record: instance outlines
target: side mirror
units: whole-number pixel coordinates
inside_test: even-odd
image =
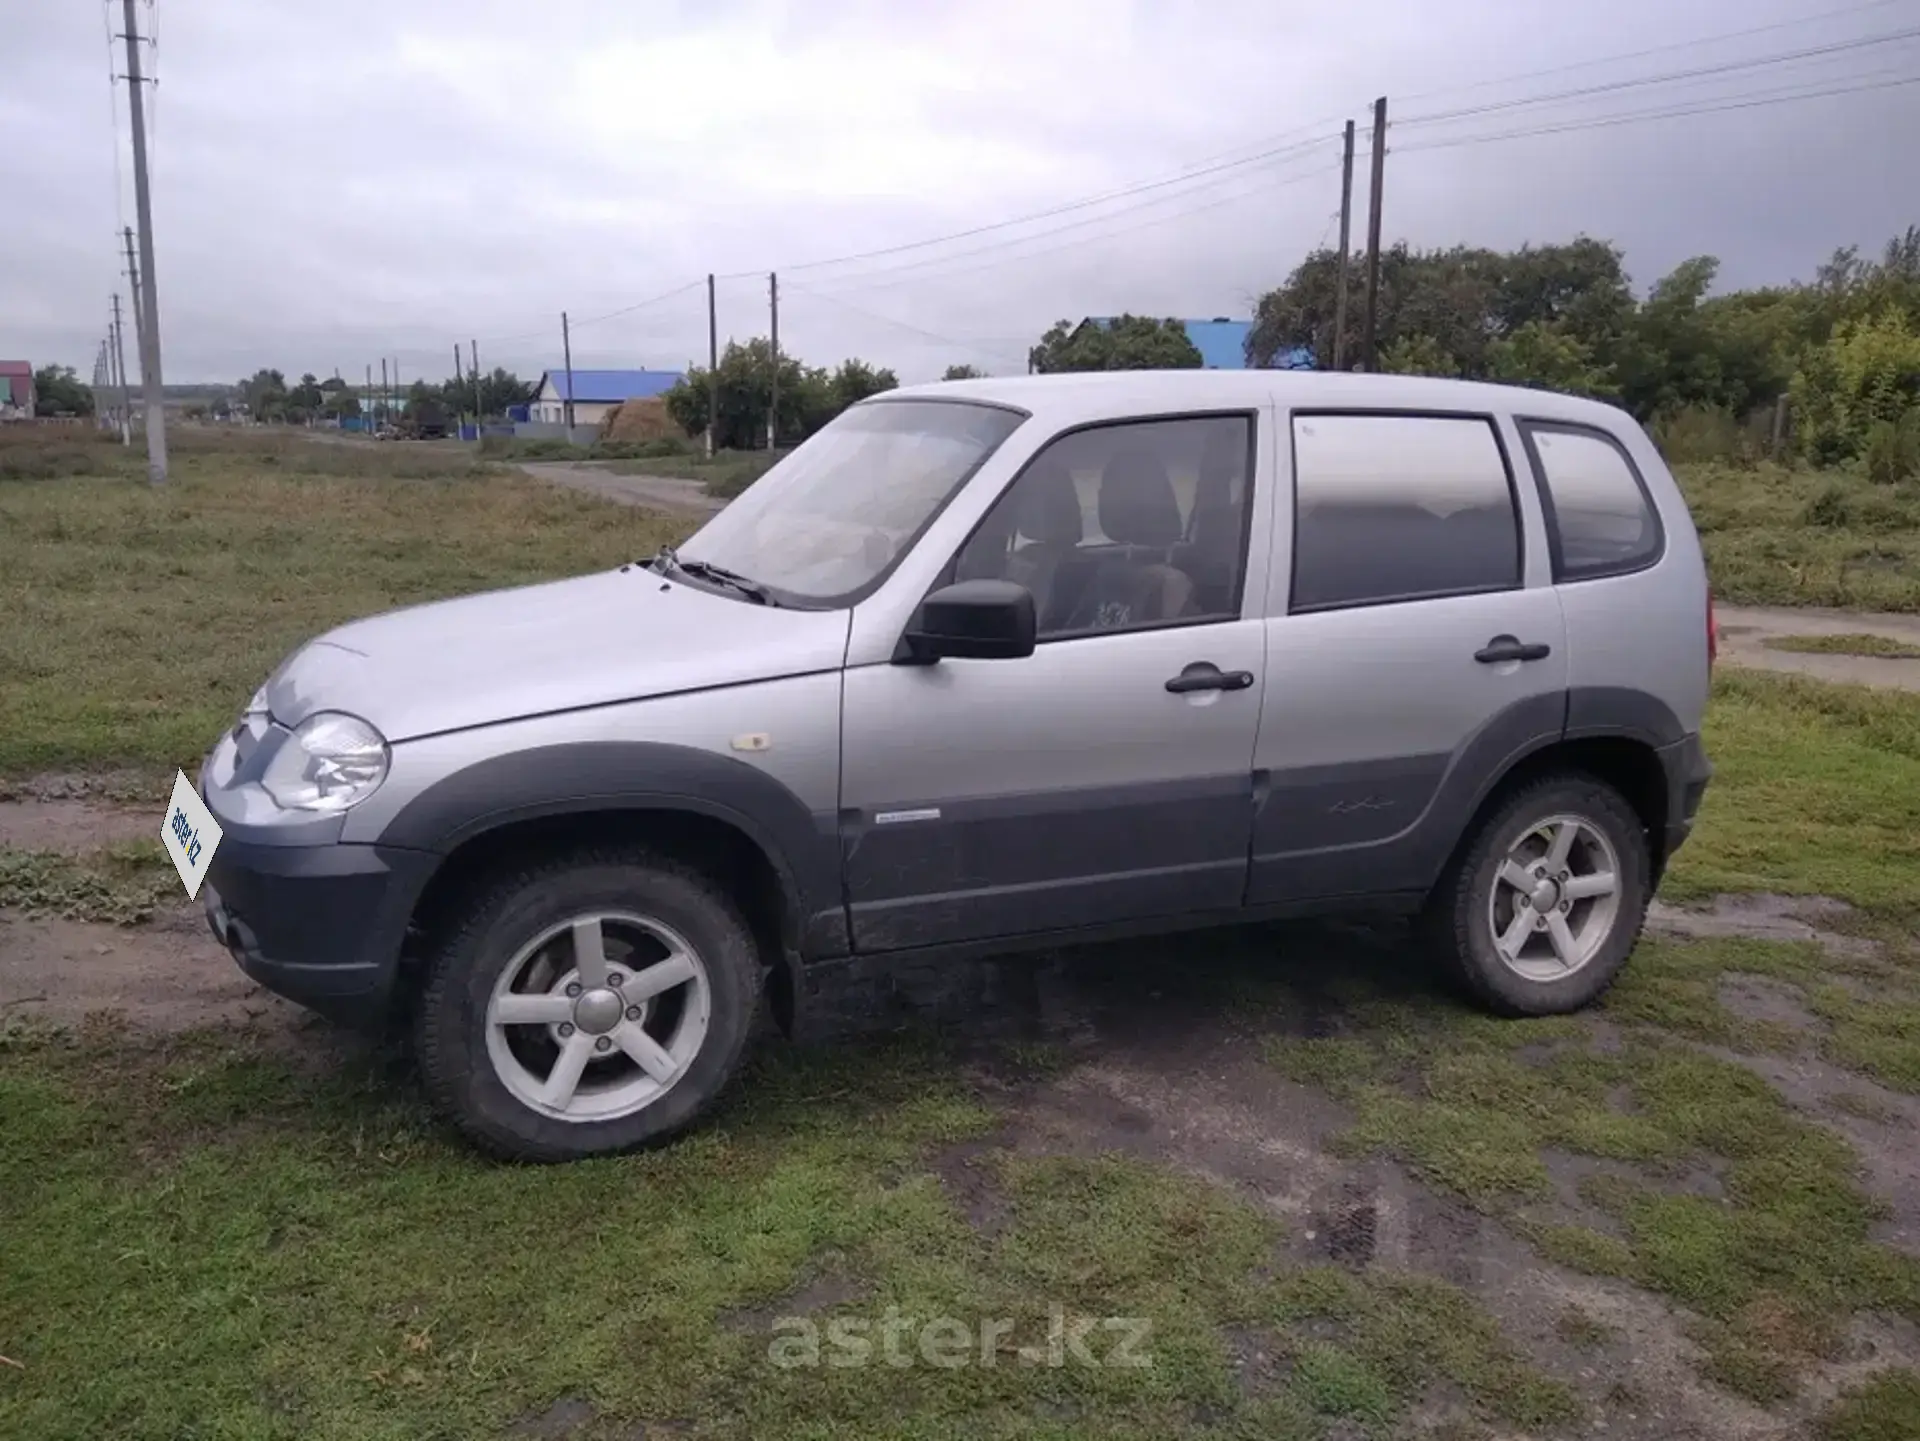
[[[940,589],[927,596],[908,625],[904,638],[904,660],[926,664],[944,657],[995,659],[1025,658],[1034,652],[1037,626],[1034,597],[1026,588],[1011,581],[985,579],[960,582]]]

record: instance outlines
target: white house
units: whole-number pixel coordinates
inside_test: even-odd
[[[651,398],[663,394],[684,377],[679,372],[644,370],[575,370],[544,371],[530,409],[531,420],[564,424],[569,382],[573,404],[573,423],[579,427],[603,423],[616,407],[627,400]]]

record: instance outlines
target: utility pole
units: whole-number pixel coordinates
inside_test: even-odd
[[[144,366],[146,328],[144,317],[140,271],[135,257],[133,232],[130,226],[122,229],[126,254],[131,304],[136,334],[136,359]],[[131,425],[131,414],[129,406],[129,425]]]
[[[363,424],[370,433],[373,426],[373,415],[375,396],[373,385],[371,364],[366,365],[366,378],[361,407]]]
[[[381,363],[381,381],[379,407],[379,424],[387,424],[391,419],[390,403],[390,393],[388,381],[388,360],[383,356]]]
[[[573,377],[570,354],[570,328],[567,314],[564,310],[561,315],[563,334],[563,362],[565,373],[566,389],[563,398],[563,419],[567,434],[566,439],[571,443],[574,424]]]
[[[136,0],[122,0],[130,95],[129,99],[134,171],[136,210],[140,243],[140,271],[145,280],[140,295],[143,322],[139,333],[148,458],[148,476],[151,484],[164,484],[168,474],[159,334],[159,321],[143,92],[139,48],[141,41],[136,24]]]
[[[1371,193],[1369,221],[1369,247],[1362,355],[1364,371],[1376,371],[1376,327],[1382,229],[1382,210],[1387,119],[1387,98],[1382,96],[1375,101],[1372,140]]]
[[[717,314],[715,276],[709,272],[707,283],[709,318],[710,362],[708,378],[709,403],[708,408],[708,422],[705,439],[705,453],[709,459],[714,455],[716,442],[719,376],[718,378]]]
[[[456,340],[453,344],[453,356],[455,365],[454,392],[457,396],[464,388],[463,368],[461,352]],[[476,415],[476,442],[478,438],[478,419]]]
[[[1350,119],[1345,124],[1339,235],[1333,364],[1334,371],[1345,371],[1352,188],[1355,142],[1355,123]]]
[[[119,423],[123,444],[131,445],[131,411],[124,357],[123,328],[119,295],[116,291],[112,297],[114,315],[112,329],[113,359],[112,365],[119,395]]]
[[[470,343],[471,353],[471,371],[474,383],[476,414],[476,436],[483,422],[483,396],[477,352],[477,339],[471,339]]]
[[[779,299],[777,273],[769,272],[770,300],[771,370],[770,393],[770,406],[768,418],[768,447],[770,451],[777,449],[777,424],[779,397]]]

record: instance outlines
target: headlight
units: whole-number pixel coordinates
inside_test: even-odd
[[[267,697],[267,687],[263,684],[254,694],[247,704],[243,712],[243,716],[265,716],[270,712]]]
[[[311,716],[294,729],[267,764],[259,783],[281,808],[319,812],[338,812],[358,803],[379,787],[388,772],[389,752],[383,737],[370,723],[345,713],[322,712]]]

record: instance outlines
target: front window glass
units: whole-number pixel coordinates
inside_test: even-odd
[[[1024,419],[1018,412],[963,401],[873,401],[850,408],[782,461],[679,548],[679,556],[730,571],[770,590],[775,596],[808,604],[849,604],[885,575],[963,484]]]

